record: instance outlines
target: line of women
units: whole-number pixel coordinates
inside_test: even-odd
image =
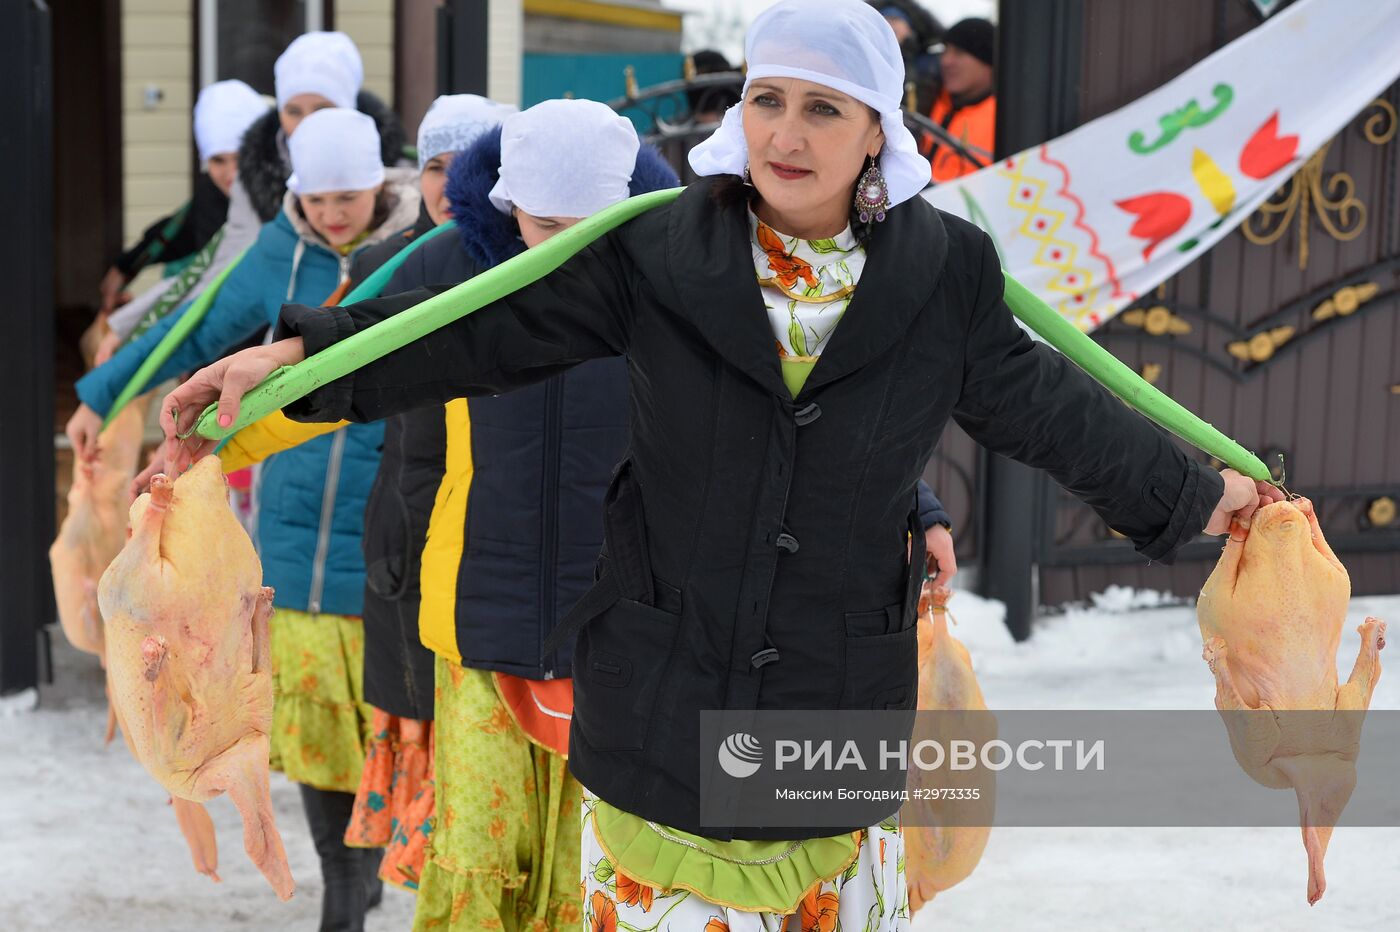
[[[571,641],[542,659],[539,647],[590,584],[602,538],[601,506],[608,479],[626,449],[627,367],[613,359],[598,362],[525,391],[405,412],[382,424],[308,430],[277,416],[239,434],[220,453],[226,472],[258,464],[255,537],[279,610],[272,626],[276,693],[271,762],[298,783],[324,881],[321,930],[357,929],[379,895],[373,874],[417,893],[416,928],[563,928],[580,921],[578,818],[584,793],[567,771]],[[147,380],[151,386],[258,339],[285,300],[332,304],[400,250],[416,247],[386,286],[386,293],[470,278],[626,196],[675,185],[675,173],[626,121],[594,101],[550,101],[522,113],[469,94],[439,98],[419,127],[417,173],[398,164],[400,147],[384,124],[352,109],[361,72],[352,44],[338,33],[299,37],[277,61],[275,115],[244,84],[224,81],[205,90],[195,110],[196,133],[211,183],[227,196],[221,225],[183,256],[164,243],[169,278],[112,316],[105,362],[78,384],[83,405],[68,427],[80,456],[92,456],[100,424],[124,385],[222,271],[228,271],[203,322]],[[417,242],[454,215],[456,234]],[[561,139],[580,154],[560,165]]]
[[[930,174],[899,114],[904,70],[897,41],[880,13],[858,0],[783,0],[752,24],[743,97],[690,160],[701,179],[675,200],[606,235],[551,275],[330,384],[238,435],[219,452],[227,470],[259,461],[257,537],[268,583],[276,588],[274,758],[302,790],[326,883],[321,929],[359,929],[374,892],[367,870],[418,893],[415,929],[897,930],[910,926],[901,830],[894,807],[870,824],[791,829],[706,824],[699,811],[699,712],[708,709],[910,709],[915,701],[915,610],[924,576],[954,572],[946,515],[918,479],[950,416],[987,448],[1048,470],[1153,559],[1168,561],[1186,541],[1250,515],[1266,492],[1237,473],[1205,470],[1067,362],[1025,337],[1002,302],[998,256],[985,234],[916,198]],[[418,132],[421,194],[391,166],[382,131],[351,108],[360,72],[338,33],[298,38],[279,61],[276,147],[243,145],[229,206],[266,185],[272,153],[285,153],[286,194],[225,282],[204,323],[155,377],[205,366],[161,403],[167,442],[152,469],[181,470],[215,445],[178,438],[210,402],[230,425],[242,394],[264,377],[462,282],[630,195],[675,185],[675,174],[623,119],[593,101],[549,101],[520,112],[468,96],[440,98]],[[70,435],[91,456],[101,414],[181,311],[175,309],[84,379]],[[399,251],[409,250],[380,298],[339,306],[346,289]],[[225,355],[272,323],[275,341]],[[355,846],[385,844],[389,854],[362,859]]]
[[[610,360],[525,391],[405,412],[387,421],[380,471],[366,511],[365,683],[376,717],[350,840],[374,843],[374,798],[406,814],[392,820],[383,875],[418,892],[416,928],[562,928],[579,919],[577,834],[571,830],[583,795],[565,765],[572,696],[568,648],[542,659],[539,647],[590,581],[601,540],[601,502],[609,475],[626,446],[626,367]],[[626,196],[675,184],[675,174],[651,147],[642,147],[630,123],[592,101],[549,101],[521,113],[468,96],[439,99],[419,130],[426,219],[402,236],[405,242],[426,236],[433,223],[453,216],[457,231],[416,247],[388,282],[387,292],[470,278]],[[319,434],[277,418],[240,433],[221,454],[228,469]],[[423,788],[406,759],[425,734],[433,749],[431,789]],[[552,164],[560,135],[584,146],[589,154],[566,165]],[[424,858],[407,856],[426,835]],[[420,720],[437,716],[430,730]]]

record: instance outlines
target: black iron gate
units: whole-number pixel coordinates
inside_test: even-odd
[[[1400,325],[1400,141],[1397,137],[1400,85],[1395,85],[1361,113],[1234,233],[1139,303],[1095,332],[1095,339],[1179,401],[1276,466],[1282,455],[1290,488],[1315,500],[1328,540],[1348,566],[1357,595],[1400,592]],[[1087,0],[1084,46],[1115,48],[1113,55],[1085,59],[1079,96],[1086,120],[1122,105],[1259,23],[1249,6],[1229,0],[1184,0],[1169,11],[1147,0]],[[1041,603],[1053,606],[1118,583],[1194,596],[1212,567],[1221,543],[1208,538],[1186,547],[1175,566],[1148,566],[1085,507],[1041,479],[1036,528]]]
[[[1400,293],[1400,142],[1397,137],[1398,86],[1366,110],[1239,230],[1094,335],[1099,342],[1185,405],[1272,462],[1282,452],[1292,488],[1316,500],[1330,542],[1346,560],[1357,594],[1400,592]],[[1147,93],[1261,22],[1256,6],[1237,0],[1001,0],[998,33],[998,158],[1051,139]],[[1115,583],[1194,596],[1219,553],[1220,541],[1207,538],[1187,546],[1174,566],[1149,565],[1084,506],[1055,487],[1044,475],[983,451],[951,423],[925,476],[952,512],[959,562],[976,565],[980,591],[1007,604],[1007,624],[1018,639],[1028,636],[1036,603],[1051,606],[1080,600]],[[670,124],[650,111],[655,102],[691,89],[742,81],[735,75],[694,76],[642,91],[626,77],[627,93],[610,104],[622,112],[635,107],[653,118],[650,138],[684,172],[685,151],[714,128],[687,123],[684,108]]]
[[[50,12],[44,0],[2,0],[4,30],[0,31],[0,124],[6,128],[0,139],[0,215],[11,218],[14,232],[0,251],[0,279],[6,283],[6,339],[0,343],[0,488],[0,591],[0,695],[37,686],[40,677],[41,627],[54,618],[46,550],[54,535],[53,378],[52,185],[50,157],[52,152],[51,53]]]

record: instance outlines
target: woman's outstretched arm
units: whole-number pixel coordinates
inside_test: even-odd
[[[1016,324],[1003,299],[1003,278],[994,244],[982,233],[980,290],[971,317],[961,397],[954,411],[955,420],[976,440],[993,451],[1047,471],[1061,486],[1094,508],[1111,527],[1128,537],[1147,558],[1169,563],[1180,548],[1201,533],[1225,533],[1231,515],[1247,521],[1259,504],[1283,497],[1277,490],[1227,469],[1219,474],[1190,458],[1160,429],[1128,407],[1063,356],[1031,340]]]
[[[630,267],[611,234],[599,240],[546,277],[323,386],[283,410],[301,421],[370,421],[459,397],[500,393],[538,382],[587,360],[626,353],[632,315]],[[221,425],[235,421],[241,397],[280,367],[294,364],[455,285],[443,284],[343,307],[284,306],[275,342],[230,356],[204,369],[167,396],[162,405],[162,425],[167,436],[167,467],[178,471],[216,446],[195,436],[183,444],[174,438],[190,429],[206,406],[218,402]]]

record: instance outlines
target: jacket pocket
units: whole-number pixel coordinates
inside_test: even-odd
[[[915,708],[917,700],[917,625],[886,634],[864,634],[878,617],[881,621],[902,615],[903,605],[899,604],[877,613],[846,613],[845,667],[839,708],[844,709],[906,710]]]
[[[900,608],[897,624],[893,615],[891,627],[886,630],[891,633],[903,630],[906,626],[912,629],[917,627],[918,606],[927,568],[927,554],[925,533],[919,512],[916,493],[915,506],[907,517],[910,546],[910,554],[906,578],[906,586],[903,604]]]
[[[897,633],[903,628],[904,606],[902,602],[879,611],[846,613],[844,617],[845,621],[845,631],[848,638],[862,638]]]
[[[655,603],[655,591],[641,489],[633,472],[631,458],[626,458],[618,465],[604,498],[604,553],[608,559],[610,573],[614,575],[621,596],[648,605]]]
[[[370,590],[382,600],[402,600],[413,588],[415,581],[408,572],[411,543],[409,517],[402,496],[394,492],[382,492],[377,481],[366,509],[366,531],[362,548],[366,563],[366,581]]]
[[[393,501],[379,501],[379,509],[372,514],[367,511],[367,518],[373,521],[388,518],[385,512],[392,508],[393,516],[381,526],[376,523],[365,528],[365,543],[373,539],[378,543],[364,546],[364,561],[365,581],[378,598],[392,600],[405,598],[417,581],[409,576],[409,516],[399,495],[384,495]]]
[[[582,631],[574,670],[575,722],[587,744],[598,750],[642,750],[656,697],[679,627],[679,615],[623,597],[598,617]]]

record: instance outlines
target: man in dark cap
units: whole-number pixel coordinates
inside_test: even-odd
[[[995,49],[995,27],[989,20],[969,17],[953,25],[943,36],[945,48],[940,61],[943,87],[929,115],[967,147],[981,150],[984,155],[974,152],[972,160],[948,146],[934,142],[928,154],[932,164],[932,176],[935,183],[945,182],[977,170],[988,163],[994,147],[995,129],[994,57]]]

